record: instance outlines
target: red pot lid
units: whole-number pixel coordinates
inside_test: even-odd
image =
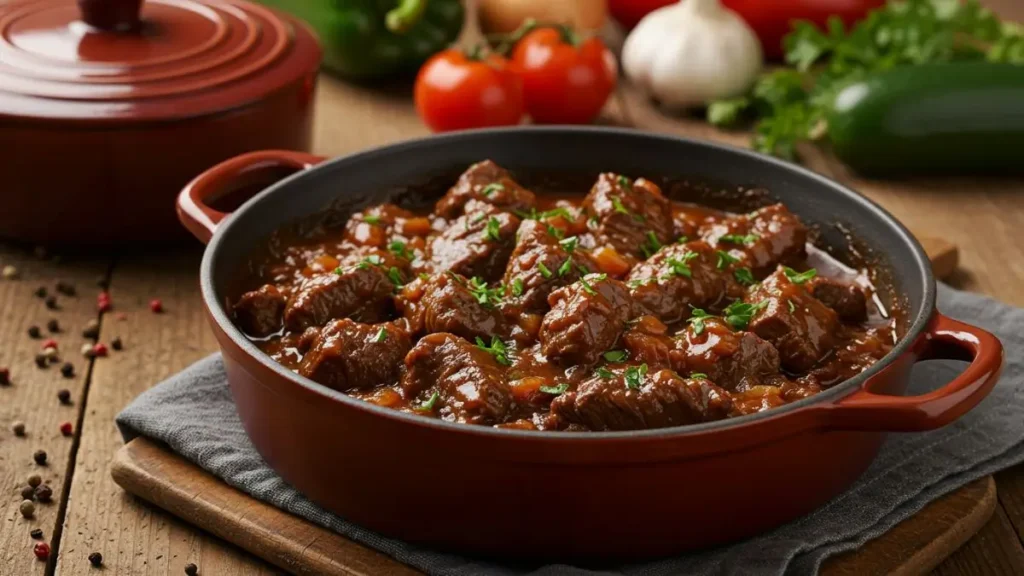
[[[237,0],[151,0],[143,4],[140,0],[34,0],[0,6],[0,119],[52,119],[94,122],[119,121],[166,120],[224,111],[257,101],[278,89],[309,77],[319,64],[320,49],[311,31],[295,20],[262,7]]]

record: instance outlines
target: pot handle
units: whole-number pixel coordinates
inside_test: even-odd
[[[221,221],[230,214],[212,208],[208,202],[245,183],[247,178],[269,168],[291,168],[297,171],[307,169],[323,161],[326,158],[302,152],[282,150],[267,150],[246,153],[227,160],[207,170],[194,179],[182,190],[177,199],[177,211],[179,219],[186,228],[204,244],[209,242]]]
[[[993,388],[1001,373],[1004,355],[1000,341],[987,331],[955,320],[936,312],[924,335],[917,360],[940,359],[955,359],[966,360],[970,363],[964,372],[942,387],[926,394],[917,396],[895,396],[870,393],[871,378],[858,391],[840,400],[829,408],[828,420],[831,427],[846,430],[920,431],[934,429],[949,424],[976,406]]]

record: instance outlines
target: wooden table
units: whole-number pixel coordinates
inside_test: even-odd
[[[14,264],[22,274],[18,281],[0,281],[0,366],[11,366],[13,385],[0,390],[0,486],[5,496],[0,527],[0,574],[16,576],[38,574],[95,575],[86,558],[93,550],[103,553],[107,575],[181,575],[187,561],[200,565],[202,574],[222,576],[275,574],[275,568],[126,494],[112,482],[108,468],[113,454],[123,444],[112,420],[118,411],[148,387],[217,349],[200,307],[197,272],[202,248],[196,245],[184,250],[144,253],[116,250],[90,257],[38,258],[22,247],[0,246],[0,265]],[[821,154],[811,154],[806,161],[812,168],[851,185],[885,206],[916,232],[948,239],[961,247],[961,269],[951,280],[957,287],[989,294],[1008,303],[1024,306],[1024,180],[949,180],[894,183],[865,181],[849,175],[841,166]],[[316,151],[335,155],[425,134],[402,90],[370,91],[325,78],[320,85]],[[936,570],[937,574],[1020,574],[1024,569],[1024,465],[996,475],[1000,507],[980,533]],[[622,98],[610,103],[602,121],[742,143],[743,136],[719,133],[700,122],[668,118],[647,106],[638,95],[625,91]],[[102,317],[101,340],[123,339],[124,350],[90,362],[78,355],[83,325],[95,316],[96,278],[108,281],[116,312]],[[42,371],[32,364],[41,342],[25,336],[28,325],[44,327],[48,319],[57,317],[65,330],[56,336],[64,357],[77,367],[73,378],[63,378],[55,366]],[[53,504],[38,504],[34,520],[23,519],[18,510],[20,487],[32,472],[41,472],[54,489]],[[78,297],[59,296],[60,310],[50,311],[32,293],[41,285],[52,289],[59,279],[76,285]],[[40,527],[55,552],[47,563],[34,559],[29,531]],[[990,3],[1024,21],[1024,7],[1013,0]],[[35,466],[31,454],[40,448],[48,453],[48,466]],[[18,439],[11,431],[12,421],[24,421],[28,436]],[[154,315],[147,306],[151,298],[161,299],[167,312]],[[56,392],[63,387],[71,391],[72,405],[60,405]],[[74,433],[66,438],[58,430],[62,422],[72,422]]]

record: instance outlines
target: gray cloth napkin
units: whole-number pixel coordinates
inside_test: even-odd
[[[943,429],[925,433],[891,435],[873,465],[848,491],[811,514],[764,535],[728,546],[649,563],[607,566],[595,571],[563,565],[504,564],[429,550],[378,535],[317,507],[278,477],[263,461],[245,434],[235,410],[219,355],[208,357],[141,395],[115,419],[126,441],[140,435],[162,441],[179,454],[250,495],[326,527],[427,573],[444,575],[507,574],[618,574],[654,575],[688,573],[701,574],[810,574],[815,572],[826,557],[855,548],[880,535],[937,498],[976,479],[1024,461],[1024,311],[984,297],[940,286],[939,308],[948,315],[993,331],[1005,345],[1007,361],[1003,377],[989,397],[969,414]],[[951,380],[964,366],[963,362],[931,361],[915,365],[910,392],[920,394]]]

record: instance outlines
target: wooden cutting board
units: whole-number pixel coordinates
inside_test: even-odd
[[[140,437],[121,448],[112,464],[112,475],[115,482],[127,491],[285,570],[298,575],[345,576],[368,574],[418,574],[415,570],[371,549],[349,540],[331,531],[257,500],[233,488],[158,444]],[[991,517],[997,500],[995,483],[989,475],[934,502],[884,535],[855,551],[831,558],[823,565],[822,574],[834,576],[873,574],[921,575],[927,573],[974,535]]]

